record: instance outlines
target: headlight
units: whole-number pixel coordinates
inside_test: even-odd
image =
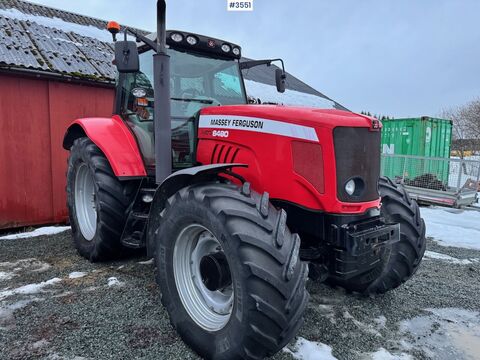
[[[232,51],[235,56],[239,56],[240,54],[240,49],[235,47]]]
[[[227,53],[230,52],[231,48],[228,44],[223,44],[221,48],[223,51]]]
[[[176,42],[181,42],[183,40],[183,36],[181,34],[177,33],[173,33],[172,35],[171,33],[171,39]]]
[[[187,36],[186,40],[188,44],[192,45],[192,46],[197,44],[197,39],[193,36]]]
[[[355,181],[354,179],[350,179],[345,185],[345,190],[349,196],[353,195],[355,191]]]

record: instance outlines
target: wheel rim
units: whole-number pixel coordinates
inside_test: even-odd
[[[174,247],[173,262],[174,277],[177,290],[183,305],[188,314],[199,326],[208,331],[217,331],[223,328],[229,320],[232,312],[234,295],[229,266],[221,245],[215,236],[206,228],[198,224],[193,224],[184,228],[178,236]]]
[[[75,180],[75,208],[77,221],[83,236],[87,241],[91,241],[96,233],[97,219],[97,214],[95,202],[95,189],[93,175],[88,167],[84,162],[77,169]]]

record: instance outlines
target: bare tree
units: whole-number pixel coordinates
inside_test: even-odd
[[[448,109],[442,111],[441,116],[443,118],[453,120],[453,141],[454,139],[453,149],[459,151],[461,158],[464,158],[466,151],[471,151],[478,144],[480,137],[480,99],[476,99],[464,105]]]
[[[476,99],[463,106],[460,110],[460,116],[466,120],[468,124],[468,130],[467,135],[472,139],[480,139],[480,99]]]

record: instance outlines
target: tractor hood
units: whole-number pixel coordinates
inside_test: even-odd
[[[347,111],[332,109],[325,109],[276,105],[236,105],[232,106],[220,106],[203,108],[200,113],[200,120],[201,126],[208,127],[229,128],[233,125],[243,124],[250,127],[261,126],[260,120],[265,119],[317,128],[320,127],[332,129],[339,126],[350,127],[368,127],[381,126],[379,122],[370,117]]]

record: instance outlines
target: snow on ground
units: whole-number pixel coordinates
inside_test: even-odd
[[[43,272],[49,269],[51,265],[45,262],[39,260],[35,258],[25,258],[27,259],[22,259],[12,262],[0,262],[0,270],[10,270],[14,272],[24,271]]]
[[[426,225],[427,236],[433,237],[435,241],[444,246],[448,246],[461,247],[480,250],[480,212],[472,210],[461,210],[439,207],[421,208],[421,214],[425,221]]]
[[[51,235],[57,234],[65,231],[70,230],[70,226],[50,226],[46,227],[43,227],[35,229],[34,231],[8,235],[0,237],[0,240],[12,240],[24,238],[34,237],[38,236]]]
[[[62,281],[60,278],[53,278],[43,282],[24,285],[14,289],[5,289],[0,292],[0,300],[4,299],[11,296],[20,294],[25,295],[29,295],[38,293],[42,291],[45,287],[56,284]]]
[[[384,315],[380,315],[380,316],[372,320],[377,324],[378,328],[385,328],[387,321],[386,317]]]
[[[107,279],[108,283],[108,286],[121,286],[123,283],[119,281],[116,277],[111,277]]]
[[[74,271],[76,272],[71,272],[68,277],[70,279],[76,279],[81,278],[87,275],[87,273],[83,272],[78,272]]]
[[[38,272],[42,272],[48,270],[51,266],[50,264],[40,261],[34,258],[26,258],[28,259],[23,259],[12,262],[0,262],[0,282],[6,281],[11,279],[17,276],[21,272],[25,271]]]
[[[428,358],[443,360],[458,359],[479,359],[480,349],[480,313],[463,309],[453,308],[438,308],[436,309],[425,309],[427,315],[415,317],[411,319],[399,322],[399,331],[394,337],[395,341],[386,343],[392,350],[388,350],[382,347],[375,352],[364,354],[360,358],[366,360],[411,360],[415,358],[406,352],[422,350]]]
[[[292,355],[295,359],[306,360],[336,360],[337,358],[332,355],[332,348],[329,346],[322,343],[309,341],[301,337],[299,337],[292,350],[286,347],[283,350],[283,351]]]
[[[463,265],[467,265],[471,264],[475,262],[480,262],[480,259],[459,259],[448,255],[435,252],[426,250],[424,256],[427,259],[434,259],[443,261],[455,264]]]
[[[333,102],[327,99],[314,95],[292,90],[286,89],[284,93],[279,93],[275,87],[267,84],[245,79],[245,85],[247,94],[255,98],[260,98],[262,102],[270,102],[288,105],[296,105],[330,109],[333,108]]]
[[[2,324],[8,323],[13,318],[14,314],[14,312],[25,307],[29,304],[35,301],[39,301],[42,299],[34,298],[29,298],[31,299],[27,299],[21,300],[11,304],[4,304],[0,303],[0,329],[3,329]]]
[[[411,355],[403,353],[397,354],[393,354],[383,348],[381,348],[374,353],[368,354],[363,358],[365,359],[378,360],[413,360],[413,358]]]
[[[0,9],[0,15],[6,17],[25,21],[36,22],[37,24],[52,28],[56,28],[65,32],[73,32],[83,36],[97,39],[104,42],[112,43],[112,36],[106,29],[104,30],[98,28],[90,25],[82,25],[65,21],[59,18],[53,17],[53,18],[37,15],[23,13],[17,9],[10,8],[12,9]]]
[[[147,265],[153,265],[154,261],[153,257],[152,259],[150,259],[146,261],[142,261],[138,262],[138,264]]]
[[[356,327],[360,330],[366,333],[379,337],[381,337],[381,334],[376,330],[375,326],[370,325],[372,324],[367,324],[355,319],[346,309],[343,314],[344,319],[346,319],[351,320]]]
[[[16,274],[12,272],[6,272],[0,271],[0,281],[5,280],[9,280],[13,278],[13,277],[17,275]]]
[[[329,320],[332,324],[336,324],[337,318],[336,320],[335,315],[334,306],[329,304],[318,304],[317,309],[318,312],[324,317]]]
[[[35,350],[41,349],[44,348],[50,344],[51,343],[44,339],[41,339],[41,340],[34,342],[31,346],[32,349]],[[50,357],[49,358],[50,360]]]
[[[461,359],[465,358],[478,359],[480,352],[480,317],[480,313],[463,309],[451,308],[443,308],[439,309],[426,309],[430,314],[403,321],[400,324],[400,332],[399,337],[404,337],[398,345],[406,350],[413,348],[422,349],[429,357],[437,359]]]

